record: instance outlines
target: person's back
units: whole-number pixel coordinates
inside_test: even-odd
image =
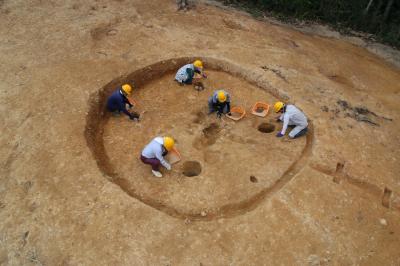
[[[288,116],[290,121],[289,123],[292,124],[296,125],[307,126],[308,124],[307,119],[303,112],[299,110],[296,106],[289,104],[288,104],[285,111],[284,116]]]
[[[161,137],[156,137],[147,145],[145,147],[142,152],[142,155],[148,158],[157,158],[157,154],[162,154],[162,145],[163,141]]]
[[[123,99],[123,95],[120,93],[119,89],[116,89],[108,99],[107,102],[107,106],[108,110],[112,111],[116,110],[123,111],[119,109],[121,109],[121,105],[122,105],[124,101]]]
[[[194,68],[193,64],[187,64],[183,66],[177,71],[175,78],[178,82],[184,82],[189,78],[190,78],[188,74],[188,69],[194,72]]]

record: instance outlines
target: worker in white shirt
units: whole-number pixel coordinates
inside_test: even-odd
[[[175,142],[173,138],[169,137],[156,137],[144,148],[141,154],[141,160],[144,164],[148,164],[152,166],[152,172],[154,176],[159,177],[163,177],[159,169],[161,164],[163,166],[168,170],[171,170],[171,166],[164,158],[167,154],[174,146]]]
[[[204,78],[208,77],[203,73],[203,65],[202,61],[198,60],[196,60],[191,64],[187,64],[183,66],[178,70],[176,74],[175,79],[180,85],[188,84],[192,84],[193,79],[196,72],[197,73],[199,74]]]
[[[283,137],[285,134],[288,126],[295,126],[288,135],[291,139],[297,138],[306,134],[308,130],[308,124],[307,119],[303,112],[299,110],[296,106],[289,104],[286,105],[282,102],[276,102],[274,106],[274,111],[277,113],[283,113],[276,119],[279,121],[283,121],[283,126],[281,131],[277,133],[276,137]]]

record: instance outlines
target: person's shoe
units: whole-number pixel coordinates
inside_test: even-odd
[[[152,171],[153,175],[156,177],[161,178],[162,176],[161,172],[153,170]]]

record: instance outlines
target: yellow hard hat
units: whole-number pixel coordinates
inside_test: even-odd
[[[127,84],[123,84],[125,85],[122,85],[122,89],[123,93],[125,93],[127,95],[131,95],[132,91],[132,89],[133,89],[131,85]]]
[[[273,107],[275,112],[277,113],[284,107],[284,103],[279,101],[280,102],[276,102],[274,105],[274,107]]]
[[[165,144],[163,144],[167,151],[170,151],[173,147],[175,142],[173,138],[169,137],[164,137],[163,139],[164,143]]]
[[[224,92],[223,91],[219,91],[217,95],[217,97],[218,101],[222,103],[226,101],[227,98]]]
[[[203,64],[202,61],[198,60],[195,60],[193,64],[195,67],[199,68],[203,68]]]

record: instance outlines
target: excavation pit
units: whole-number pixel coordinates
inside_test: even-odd
[[[188,177],[192,177],[200,175],[202,169],[201,164],[197,161],[185,161],[183,165],[183,174]]]
[[[263,123],[258,126],[258,130],[263,133],[269,133],[274,132],[275,129],[275,125],[270,123]]]
[[[206,73],[211,77],[203,81],[205,88],[202,94],[178,85],[173,79],[176,70],[194,58],[180,58],[159,62],[112,81],[91,97],[85,133],[86,139],[99,168],[107,179],[116,184],[129,195],[152,207],[175,217],[197,219],[212,219],[221,216],[237,215],[255,207],[260,201],[253,198],[276,190],[269,187],[283,184],[279,180],[288,173],[287,169],[293,169],[302,156],[308,138],[303,138],[290,143],[276,141],[276,138],[266,138],[252,127],[261,118],[254,116],[247,116],[239,123],[231,123],[212,115],[207,115],[209,98],[220,85],[232,94],[232,105],[244,102],[256,102],[260,99],[280,100],[266,88],[257,87],[255,82],[250,79],[251,71],[246,72],[239,67],[223,61],[212,59],[204,60]],[[161,168],[163,175],[162,182],[153,178],[150,165],[143,164],[139,158],[142,150],[154,137],[170,135],[178,141],[176,146],[183,161],[172,165],[172,172]],[[139,122],[133,121],[124,115],[113,117],[104,111],[107,98],[122,83],[132,83],[136,88],[132,94],[132,98],[141,104],[132,109],[142,115]],[[249,173],[264,181],[256,184],[252,182],[243,183],[243,176],[249,177]],[[196,161],[201,163],[193,168],[183,169],[184,161]],[[209,210],[207,217],[199,217],[195,215],[205,209]],[[179,179],[184,174],[197,178]],[[127,154],[123,161],[119,158],[121,154]],[[125,180],[122,184],[116,180]],[[291,178],[284,178],[285,182]]]

